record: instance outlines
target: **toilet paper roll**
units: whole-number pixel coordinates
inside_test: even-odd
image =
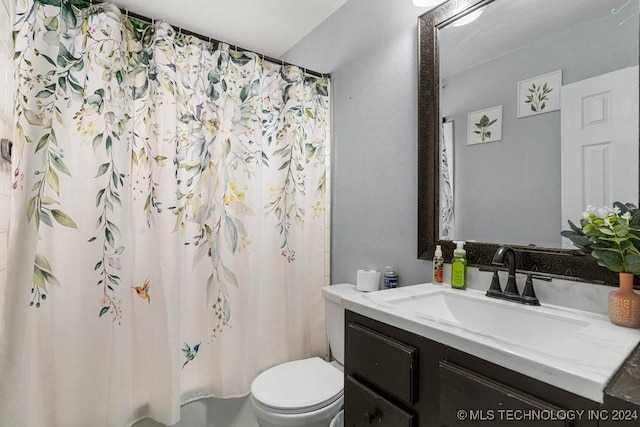
[[[362,291],[375,291],[379,290],[380,280],[381,274],[379,271],[367,270],[357,270],[356,289]]]

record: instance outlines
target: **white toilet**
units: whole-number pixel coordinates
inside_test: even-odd
[[[322,294],[325,299],[325,308],[327,332],[334,361],[329,362],[317,357],[280,364],[261,373],[253,382],[251,388],[251,406],[260,427],[327,427],[343,406],[344,379],[343,375],[344,351],[344,311],[339,302],[344,295],[359,293],[352,284],[339,284],[323,288]]]

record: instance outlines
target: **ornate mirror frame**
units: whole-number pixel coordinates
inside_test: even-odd
[[[418,139],[418,259],[432,260],[436,245],[441,244],[446,262],[451,259],[455,245],[452,241],[439,239],[439,197],[440,175],[439,171],[441,118],[439,108],[440,102],[439,85],[440,87],[438,29],[454,21],[460,17],[494,1],[495,0],[450,0],[440,6],[418,17],[419,46]],[[516,252],[516,269],[523,271],[534,272],[545,276],[592,283],[614,285],[618,283],[617,274],[597,265],[595,261],[588,258],[576,250],[511,245]],[[478,267],[489,267],[494,254],[500,245],[480,242],[468,242],[465,246],[468,258],[468,265]],[[640,285],[636,276],[635,288]]]

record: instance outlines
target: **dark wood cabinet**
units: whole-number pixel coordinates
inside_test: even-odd
[[[440,418],[442,424],[451,427],[461,427],[484,421],[490,422],[492,426],[513,426],[516,421],[519,427],[532,427],[543,426],[564,427],[572,425],[567,418],[563,409],[495,380],[457,366],[445,361],[441,361],[439,366],[440,388],[439,404]]]
[[[364,379],[368,382],[408,404],[413,404],[416,400],[416,374],[417,352],[416,348],[357,324],[348,324],[348,334],[350,342],[350,359],[359,361],[353,365],[352,376]]]
[[[420,336],[371,319],[347,310],[345,329],[345,426],[410,426],[415,427],[446,426],[450,427],[479,425],[496,426],[598,426],[598,420],[592,415],[603,409],[598,403]]]
[[[395,405],[369,388],[360,383],[352,377],[347,377],[345,383],[345,394],[348,395],[351,403],[350,410],[345,413],[344,426],[355,427],[368,426],[373,425],[381,427],[414,427],[414,415],[405,411],[401,408]]]

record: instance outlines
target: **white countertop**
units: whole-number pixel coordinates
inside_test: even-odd
[[[461,291],[453,290],[447,285],[423,284],[369,293],[359,292],[342,296],[341,303],[344,308],[381,322],[416,334],[568,391],[580,396],[602,403],[604,387],[640,341],[640,330],[622,327],[611,324],[606,316],[547,304],[540,307],[533,307],[511,302],[491,299],[485,296],[483,292],[472,290]],[[384,302],[443,290],[454,293],[463,292],[468,296],[481,302],[487,300],[498,301],[512,310],[523,310],[535,315],[560,317],[586,323],[579,331],[554,343],[552,330],[547,336],[547,341],[551,339],[551,345],[547,342],[543,350],[515,343],[505,338],[463,328],[455,323],[394,306]],[[514,319],[505,318],[500,321],[509,322]]]

